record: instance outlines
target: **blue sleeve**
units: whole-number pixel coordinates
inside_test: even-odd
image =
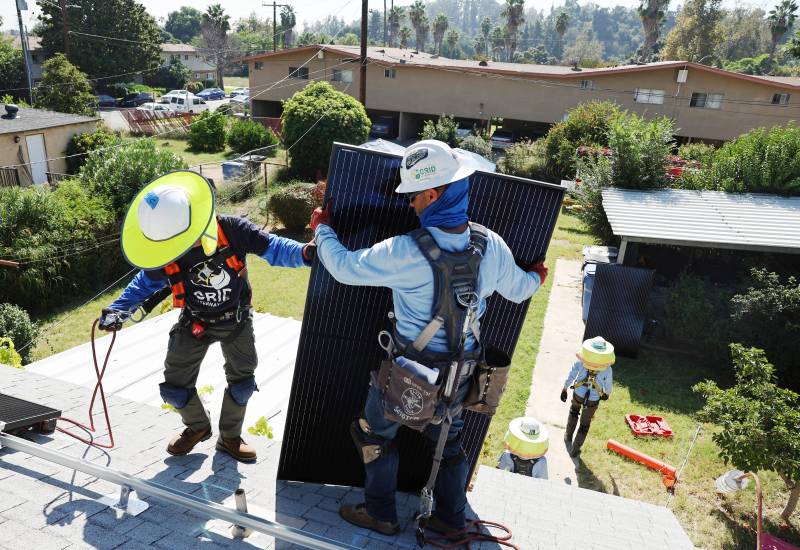
[[[121,294],[108,308],[118,311],[132,312],[142,303],[153,294],[167,285],[167,279],[155,279],[150,277],[146,272],[142,270],[136,275],[126,287]]]
[[[311,265],[303,260],[302,250],[305,245],[294,240],[269,234],[267,247],[260,257],[267,261],[270,265],[278,267],[303,267]]]
[[[564,383],[564,387],[569,387],[573,383],[579,372],[581,365],[580,361],[576,361],[573,365],[566,378]]]
[[[602,382],[602,388],[604,393],[609,396],[611,395],[613,387],[613,378],[612,367],[608,367],[604,373],[606,375]]]
[[[402,289],[419,282],[409,281],[405,271],[396,258],[402,251],[394,250],[398,238],[391,238],[376,244],[371,247],[355,251],[349,251],[340,243],[336,234],[333,229],[326,225],[319,225],[316,231],[315,239],[317,246],[317,254],[324,266],[333,277],[342,284],[362,286],[380,286],[396,289]]]
[[[498,235],[494,235],[493,241],[497,248],[498,266],[496,285],[496,291],[505,298],[515,303],[520,303],[531,297],[541,286],[539,275],[535,273],[529,273],[517,266],[512,253],[507,244]]]
[[[514,471],[514,465],[509,451],[505,450],[501,455],[499,459],[498,465],[498,469],[507,471],[512,472]]]

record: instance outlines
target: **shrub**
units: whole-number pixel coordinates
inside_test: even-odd
[[[550,130],[544,140],[544,155],[549,174],[552,180],[571,179],[576,175],[576,149],[580,146],[608,146],[608,132],[611,122],[620,112],[618,106],[609,102],[592,102],[580,105],[569,111],[567,119],[554,125]]]
[[[216,152],[224,150],[225,144],[225,116],[219,113],[208,111],[204,111],[200,116],[195,119],[189,130],[188,142],[189,148],[194,151]]]
[[[128,89],[126,85],[121,83],[110,83],[98,88],[98,92],[109,95],[115,98],[121,98],[128,94]]]
[[[38,335],[38,331],[36,327],[25,310],[15,305],[8,303],[0,303],[0,338],[9,338],[14,345],[9,349],[15,350],[21,358],[22,362],[26,364],[30,362],[32,356],[33,346],[29,344],[35,340]],[[0,363],[4,362],[0,359]]]
[[[312,211],[319,205],[314,195],[315,185],[310,183],[301,183],[297,182],[278,189],[269,197],[269,208],[289,231],[302,231],[308,223]]]
[[[486,140],[479,136],[473,135],[469,135],[460,141],[458,145],[460,148],[480,155],[488,160],[493,161],[493,158],[491,146]]]
[[[575,186],[572,193],[580,204],[580,209],[576,209],[576,215],[586,226],[589,232],[603,243],[609,243],[613,238],[613,232],[602,204],[602,189],[613,186],[613,165],[611,159],[603,156],[581,159],[579,164],[582,181]]]
[[[241,154],[258,149],[257,154],[269,156],[275,156],[278,140],[274,133],[259,123],[252,120],[243,119],[237,121],[233,124],[228,132],[226,139],[227,143],[233,151]],[[268,147],[268,149],[262,149]]]
[[[0,337],[0,365],[8,365],[17,368],[22,368],[22,357],[16,352],[13,341],[7,337]]]
[[[179,60],[172,60],[169,66],[162,66],[150,78],[150,84],[170,90],[175,89],[182,89],[191,78],[191,73],[187,67]]]
[[[449,146],[454,148],[458,146],[456,131],[458,126],[453,116],[441,115],[437,121],[429,120],[425,121],[423,129],[420,135],[421,140],[429,139],[438,140],[447,143]]]
[[[126,146],[104,151],[95,151],[89,154],[88,159],[81,172],[80,179],[91,191],[105,197],[118,219],[122,219],[130,202],[143,186],[157,177],[170,171],[186,168],[186,163],[179,157],[171,152],[159,149],[152,139],[137,139]]]
[[[550,177],[547,168],[546,161],[544,155],[544,143],[542,139],[537,141],[522,141],[514,144],[506,150],[505,156],[500,159],[497,164],[497,170],[502,173],[532,179],[550,181]]]
[[[333,142],[337,141],[350,144],[360,144],[367,140],[371,124],[363,105],[350,95],[337,91],[328,82],[313,82],[284,102],[282,118],[284,144],[288,148],[293,172],[303,177],[314,177],[317,170],[327,171]],[[303,146],[294,146],[301,141]]]
[[[800,389],[800,283],[794,276],[783,279],[776,273],[769,272],[765,269],[751,269],[749,287],[745,292],[735,295],[731,301],[734,340],[763,349],[772,360],[783,382],[796,390]]]
[[[685,160],[692,160],[700,162],[704,166],[709,165],[717,148],[710,145],[702,143],[689,143],[680,146],[678,149],[678,156]]]
[[[196,94],[204,89],[202,82],[196,81],[190,81],[185,85],[185,89],[191,93]]]
[[[86,161],[89,152],[118,144],[120,140],[115,134],[110,133],[103,129],[99,129],[94,132],[77,134],[72,137],[68,144],[66,151],[67,158],[66,160],[68,174],[77,174]]]
[[[648,120],[635,114],[624,113],[614,117],[610,122],[608,130],[608,145],[612,152],[613,186],[632,189],[650,189],[664,187],[667,183],[667,165],[672,146],[673,127],[671,121],[665,117]]]
[[[40,84],[35,88],[36,107],[59,112],[83,115],[94,115],[95,111],[96,100],[86,75],[69,62],[63,53],[57,53],[42,64],[42,78]],[[66,87],[64,83],[70,83]]]
[[[667,336],[672,339],[689,344],[697,351],[702,352],[716,359],[723,359],[727,353],[727,346],[730,340],[731,323],[730,318],[730,300],[733,292],[718,288],[700,277],[684,274],[679,277],[667,292],[664,323]]]
[[[800,195],[800,129],[793,122],[785,126],[774,127],[768,130],[763,128],[753,130],[724,145],[714,153],[710,166],[705,167],[691,178],[693,185],[698,188],[736,192],[767,193],[786,195]]]
[[[216,87],[216,81],[213,79],[205,79],[202,81],[203,89],[208,88]]]

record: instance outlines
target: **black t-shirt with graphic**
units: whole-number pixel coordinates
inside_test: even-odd
[[[186,306],[191,310],[203,314],[220,314],[237,307],[241,304],[249,305],[251,301],[252,291],[244,270],[240,276],[222,260],[213,256],[207,257],[200,246],[193,248],[177,261],[181,271],[185,277]],[[261,230],[251,222],[243,218],[220,215],[218,219],[221,227],[239,261],[246,262],[246,254],[251,253],[261,256],[266,252],[269,244],[269,234]],[[147,276],[154,280],[162,280],[168,277],[163,269],[147,271]]]

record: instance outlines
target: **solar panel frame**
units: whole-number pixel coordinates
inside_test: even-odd
[[[384,353],[377,344],[377,333],[388,326],[386,314],[391,308],[391,291],[387,288],[346,286],[336,282],[319,262],[315,260],[310,279],[278,473],[278,479],[358,486],[363,484],[363,467],[349,436],[348,425],[362,409],[368,387],[369,371],[376,368]],[[393,192],[399,181],[399,155],[336,143],[332,152],[325,200],[333,209],[333,225],[341,242],[350,250],[368,247],[386,238],[406,233],[418,227],[418,220],[404,196]],[[558,185],[491,173],[478,172],[471,177],[469,218],[492,229],[505,239],[520,265],[529,265],[545,253],[554,230],[565,188]],[[515,305],[496,294],[489,298],[482,324],[483,341],[492,343],[512,356],[529,306],[529,300]],[[425,452],[424,436],[409,429],[401,429],[396,440],[402,462],[397,486],[401,490],[417,490],[423,485],[430,466],[429,453]],[[472,468],[476,464],[489,424],[489,417],[466,411],[462,441]],[[514,185],[514,195],[493,196],[499,181]],[[342,319],[351,314],[357,321],[331,323],[330,319]],[[538,212],[543,223],[524,223]],[[334,358],[345,358],[348,366],[337,365]]]

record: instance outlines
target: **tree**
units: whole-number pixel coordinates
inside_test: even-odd
[[[721,428],[712,435],[713,441],[719,446],[721,458],[726,462],[743,471],[771,470],[775,472],[782,478],[790,492],[789,498],[781,516],[787,522],[794,511],[800,498],[800,431],[796,430],[800,423],[800,396],[794,392],[776,385],[774,369],[761,349],[749,348],[733,343],[730,347],[736,382],[734,388],[720,389],[714,381],[707,380],[694,386],[692,390],[706,397],[706,402],[699,415],[702,419],[712,422]]]
[[[399,44],[401,48],[408,48],[409,43],[411,38],[411,29],[405,26],[400,29],[399,34]]]
[[[677,23],[667,36],[665,45],[662,51],[662,58],[666,60],[685,60],[701,62],[705,59],[713,56],[722,40],[720,29],[720,24],[723,12],[720,8],[720,0],[688,0],[678,17]]]
[[[337,91],[327,82],[318,81],[311,83],[284,102],[282,120],[284,145],[289,149],[292,171],[302,177],[314,177],[317,170],[325,171],[330,157],[333,141],[354,144],[363,143],[368,137],[371,124],[363,105],[350,95]],[[294,146],[302,140],[302,146]]]
[[[473,40],[473,48],[475,51],[476,57],[482,57],[487,55],[487,44],[485,40],[482,36],[476,36]]]
[[[453,116],[441,115],[436,121],[432,120],[426,120],[422,131],[420,135],[420,139],[425,140],[438,140],[446,143],[451,147],[458,147],[458,142],[456,130],[458,126]]]
[[[507,42],[507,37],[503,28],[499,26],[495,26],[492,30],[490,37],[490,42],[492,50],[493,58],[496,61],[501,61],[506,58],[505,54]]]
[[[28,90],[20,89],[26,87],[27,83],[25,73],[24,59],[21,50],[13,47],[10,40],[0,37],[0,89],[5,90],[2,94],[9,93],[16,98],[29,97]]]
[[[447,45],[447,57],[454,58],[460,58],[460,53],[458,49],[458,42],[460,37],[459,32],[455,29],[450,29],[446,34],[445,38],[445,42]]]
[[[181,42],[187,43],[200,34],[202,25],[202,13],[198,10],[189,6],[182,6],[176,11],[170,12],[167,17],[164,29]]]
[[[722,36],[722,40],[717,49],[716,56],[721,59],[735,61],[744,58],[754,58],[769,50],[770,36],[769,26],[765,18],[765,11],[759,8],[748,8],[738,7],[731,10],[727,10],[720,24],[720,32]]]
[[[296,17],[292,6],[287,5],[282,8],[280,14],[280,25],[283,35],[283,44],[284,48],[291,48],[293,43],[293,30],[296,25]]]
[[[555,23],[555,30],[559,37],[559,50],[563,52],[563,37],[566,32],[569,25],[569,15],[565,11],[561,11],[556,18]]]
[[[260,18],[257,13],[253,12],[246,18],[239,19],[234,26],[234,31],[230,36],[230,48],[238,53],[244,55],[248,55],[272,50],[273,46],[273,33],[271,20],[264,18]],[[307,43],[314,43],[313,39]]]
[[[520,26],[525,22],[524,5],[524,0],[506,0],[501,13],[506,20],[506,33],[508,37],[507,54],[507,60],[511,61],[516,50],[517,46],[517,36]]]
[[[42,80],[35,90],[36,102],[35,107],[66,113],[92,116],[95,112],[95,98],[86,75],[69,62],[63,54],[57,53],[43,64]]]
[[[213,62],[216,68],[216,85],[221,88],[224,88],[223,77],[223,70],[230,57],[228,33],[230,29],[230,16],[224,13],[224,10],[220,4],[213,4],[208,7],[206,11],[202,15],[202,35],[211,56]]]
[[[488,16],[484,17],[480,24],[480,35],[483,39],[484,48],[486,48],[486,55],[488,55],[488,50],[490,43],[490,35],[492,31],[492,25],[491,20]]]
[[[368,38],[371,43],[380,43],[382,40],[383,18],[381,11],[371,9],[369,12],[370,16],[368,22]],[[298,39],[298,46],[304,45]],[[309,31],[304,31],[304,34]]]
[[[134,0],[80,0],[81,10],[74,10],[70,20],[69,51],[69,61],[91,78],[105,77],[124,73],[123,79],[133,80],[132,71],[148,72],[157,70],[161,63],[161,33],[153,17],[148,14],[143,6]],[[37,0],[41,11],[39,17],[42,45],[47,57],[52,57],[55,53],[64,52],[64,40],[61,10],[57,2]],[[113,38],[96,38],[87,34]]]
[[[442,13],[439,13],[433,23],[433,30],[434,50],[437,55],[441,55],[441,49],[444,41],[444,37],[449,25],[448,17]]]
[[[409,9],[409,17],[411,24],[415,31],[415,44],[418,51],[424,51],[425,46],[430,28],[427,16],[425,3],[421,0],[415,0]]]
[[[596,40],[591,35],[589,30],[580,34],[572,44],[564,50],[564,58],[572,60],[577,59],[582,66],[597,66],[603,58],[604,49],[603,44]]]
[[[153,86],[160,87],[170,90],[177,89],[182,89],[191,78],[191,71],[179,60],[173,59],[168,66],[162,67],[148,80]]]
[[[639,61],[648,63],[656,52],[656,46],[659,40],[661,27],[666,15],[665,11],[669,4],[669,0],[641,0],[640,4],[637,11],[641,20],[644,33],[644,41],[639,51]]]
[[[796,18],[796,14],[798,7],[794,0],[782,0],[780,4],[776,5],[769,13],[768,20],[771,36],[770,61],[773,59],[774,53],[778,43],[792,27]]]
[[[405,17],[405,8],[398,6],[393,6],[389,12],[388,18],[389,36],[389,45],[393,47],[397,46],[401,28],[402,22]]]

